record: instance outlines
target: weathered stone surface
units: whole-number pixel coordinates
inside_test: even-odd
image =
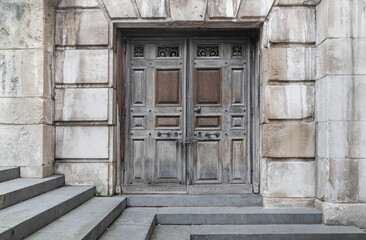
[[[317,144],[319,150],[323,148],[326,150],[318,151],[318,157],[323,158],[345,159],[352,158],[366,158],[366,153],[364,150],[364,146],[366,146],[366,122],[330,122],[328,123],[318,123]]]
[[[270,42],[283,43],[310,43],[315,42],[315,9],[308,7],[302,7],[280,8],[276,7],[272,11],[269,22],[269,38]]]
[[[311,123],[307,124],[303,123],[296,124],[265,124],[261,127],[263,128],[262,133],[263,156],[268,157],[280,158],[289,157],[306,157],[311,158],[315,156],[315,125]]]
[[[98,0],[63,0],[59,3],[58,8],[77,7],[97,7],[98,5]]]
[[[365,216],[366,210],[366,203],[349,203],[345,204],[339,203],[329,203],[316,200],[316,206],[323,214],[323,223],[327,225],[352,225],[361,228],[366,229],[366,220]]]
[[[36,98],[0,98],[0,124],[52,124],[53,110],[53,104],[52,100],[48,99]]]
[[[50,96],[50,83],[47,77],[47,69],[44,69],[43,66],[48,66],[48,60],[47,60],[43,50],[0,50],[0,96],[20,96],[24,97],[43,96],[47,97]]]
[[[10,0],[5,0],[0,2],[0,44],[1,48],[40,48],[45,45],[44,38],[45,31],[44,26],[44,19],[45,15],[43,1],[32,1],[20,0],[16,1]]]
[[[134,7],[131,0],[103,0],[103,1],[108,12],[111,18],[137,18],[138,16]]]
[[[267,175],[268,179],[267,186],[268,187],[264,193],[266,196],[273,197],[315,197],[315,162],[313,161],[304,162],[296,161],[269,161],[267,168]]]
[[[80,159],[84,158],[99,159],[107,159],[109,156],[109,128],[104,126],[77,126],[73,127],[59,126],[56,129],[56,159]]]
[[[366,68],[364,67],[366,63],[365,59],[366,55],[365,51],[360,50],[366,48],[366,39],[358,39],[344,38],[342,39],[328,39],[323,42],[318,48],[317,53],[317,79],[332,74],[347,74],[351,75],[362,74],[366,74]]]
[[[313,48],[296,47],[294,48],[269,48],[269,58],[268,62],[269,66],[268,72],[269,70],[269,80],[275,80],[279,81],[284,80],[286,81],[291,80],[314,80],[315,76],[315,61],[313,61],[313,56],[314,52]]]
[[[171,16],[172,19],[178,21],[203,21],[206,13],[206,8],[207,0],[170,0],[170,4]]]
[[[365,7],[366,9],[366,4],[365,0],[355,0],[357,1],[353,1],[353,11],[351,15],[353,17],[352,21],[353,27],[352,32],[353,30],[353,37],[357,37],[361,38],[362,37],[366,37],[366,28],[363,26],[366,26],[366,14]]]
[[[65,174],[65,181],[66,185],[80,185],[95,186],[97,191],[102,192],[103,196],[108,194],[108,163],[95,163],[91,162],[85,163],[58,163],[56,160],[55,169],[56,174]]]
[[[266,208],[314,208],[315,204],[315,202],[314,198],[278,198],[264,197],[263,200],[263,206]]]
[[[50,176],[54,174],[54,169],[53,165],[49,165],[45,166],[25,166],[20,168],[20,177],[25,178],[44,178]]]
[[[56,70],[55,79],[56,83],[70,84],[83,83],[108,83],[108,66],[109,62],[108,57],[108,50],[66,50],[62,51],[56,51]]]
[[[259,17],[263,19],[267,16],[273,4],[274,0],[242,0],[240,6],[238,13],[238,17],[242,18]]]
[[[359,199],[360,202],[365,202],[366,204],[366,159],[360,159],[359,162],[358,175]]]
[[[136,0],[137,5],[141,16],[143,18],[165,18],[169,16],[167,10],[166,5],[166,1],[164,0]]]
[[[53,127],[44,125],[0,125],[0,146],[1,166],[35,166],[52,165],[53,158],[54,154]]]
[[[314,87],[305,85],[290,85],[286,86],[268,86],[268,119],[300,119],[309,117],[313,116],[314,112]]]
[[[231,18],[236,16],[239,8],[240,0],[210,0],[209,3],[209,10],[210,8],[209,14],[210,18]]]
[[[322,200],[329,202],[358,202],[358,179],[359,181],[358,172],[358,160],[346,159],[318,159],[317,162],[317,197]]]
[[[320,0],[279,0],[278,3],[278,5],[316,5],[320,3],[322,1]]]
[[[95,9],[72,9],[64,11],[59,10],[56,15],[56,27],[55,44],[58,45],[68,46],[73,45],[108,45],[109,30],[109,26],[107,18],[104,14],[103,10]]]
[[[366,76],[326,76],[316,82],[316,117],[318,122],[333,121],[361,121],[366,120],[366,113],[364,105],[366,101]]]
[[[91,89],[80,88],[78,89],[56,89],[55,114],[55,121],[108,121],[108,109],[113,106],[108,106],[109,100],[109,91],[107,88],[97,88]]]

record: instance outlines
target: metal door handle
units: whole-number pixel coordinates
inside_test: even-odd
[[[173,134],[172,133],[171,131],[166,132],[162,132],[158,131],[157,134],[158,138],[159,137],[165,134],[166,135],[169,137]]]
[[[213,135],[217,137],[221,136],[220,135],[220,133],[218,132],[214,133],[206,133],[205,136],[207,137],[211,137],[209,136]]]
[[[201,113],[201,107],[198,107],[194,109],[194,112],[199,113]]]

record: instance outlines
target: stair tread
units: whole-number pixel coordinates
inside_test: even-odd
[[[17,178],[18,178],[20,174],[20,170],[19,167],[0,167],[0,182],[2,182]]]
[[[42,183],[48,182],[59,178],[63,178],[63,176],[61,175],[55,175],[50,177],[42,178],[18,178],[0,183],[0,195],[7,194],[5,193],[13,192],[18,190],[27,188],[28,187]]]
[[[322,213],[316,209],[312,208],[275,208],[253,207],[162,207],[164,208],[159,208],[157,214],[312,214],[321,215]]]
[[[161,195],[123,195],[128,198],[127,205],[133,207],[217,207],[223,207],[238,206],[243,207],[262,206],[262,196],[254,194],[228,195],[191,195],[187,194],[169,195]]]
[[[1,210],[0,211],[0,227],[6,228],[9,227],[11,228],[34,217],[38,215],[42,212],[49,210],[63,202],[71,199],[81,193],[95,189],[92,187],[61,187],[63,188],[56,189],[20,203]]]
[[[327,226],[319,224],[287,224],[285,225],[201,225],[199,226],[194,224],[191,228],[191,235],[199,234],[212,235],[222,235],[241,234],[245,235],[264,234],[269,234],[273,235],[280,234],[365,234],[366,237],[366,233],[359,229],[355,227],[349,226]]]
[[[45,227],[36,232],[27,238],[27,240],[36,239],[61,239],[82,239],[92,232],[108,215],[113,214],[117,217],[123,210],[126,205],[126,198],[117,197],[105,198],[96,197],[84,203],[72,211],[54,221]],[[95,237],[98,237],[115,218],[112,218],[106,227],[99,230]]]
[[[155,224],[155,220],[156,208],[127,208],[120,217],[118,217],[115,221],[108,229],[99,239],[102,240],[120,239],[122,235],[124,240],[131,240],[148,239],[152,232],[152,230]]]

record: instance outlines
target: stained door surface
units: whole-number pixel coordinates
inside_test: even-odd
[[[131,193],[173,192],[198,194],[242,193],[251,192],[250,183],[250,168],[247,149],[247,104],[248,100],[247,87],[248,78],[247,63],[248,44],[244,41],[193,39],[182,38],[165,40],[149,39],[132,39],[127,42],[126,103],[126,144],[125,159],[124,192]]]

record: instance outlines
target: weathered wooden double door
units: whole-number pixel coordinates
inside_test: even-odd
[[[247,150],[248,141],[247,136],[248,128],[247,106],[248,100],[248,57],[249,45],[246,40],[198,39],[129,39],[126,49],[126,93],[125,160],[124,193],[180,192],[198,194],[246,193],[251,192],[250,177],[250,163]]]

